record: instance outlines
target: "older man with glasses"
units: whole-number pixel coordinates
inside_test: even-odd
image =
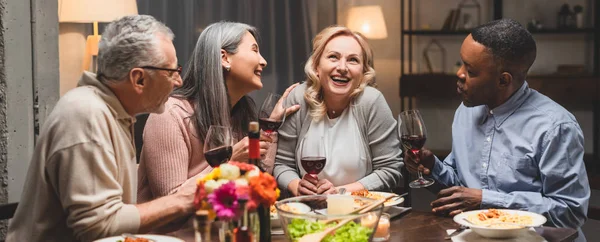
[[[10,224],[7,241],[89,241],[104,237],[129,233],[143,233],[157,229],[163,229],[167,224],[184,220],[193,213],[194,181],[184,185],[173,194],[142,204],[136,204],[137,177],[133,127],[137,113],[162,113],[166,101],[173,88],[182,84],[181,71],[172,41],[174,37],[170,29],[152,17],[140,15],[124,17],[109,24],[102,36],[99,48],[98,75],[88,72],[84,73],[77,87],[63,96],[49,116],[39,138],[28,172],[26,182],[16,214]]]

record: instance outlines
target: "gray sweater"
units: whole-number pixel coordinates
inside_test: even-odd
[[[368,190],[389,191],[400,184],[401,176],[400,170],[403,165],[397,129],[397,123],[381,92],[372,87],[366,87],[363,92],[353,101],[349,107],[356,119],[359,129],[352,132],[360,132],[361,136],[365,141],[366,146],[368,167],[367,175],[358,181]],[[295,155],[299,148],[299,141],[306,135],[312,120],[309,112],[309,107],[303,98],[307,85],[305,83],[298,86],[292,91],[284,102],[285,108],[300,103],[301,109],[288,117],[278,131],[278,148],[273,173],[281,190],[286,191],[289,184],[296,179],[300,179],[300,171],[297,165]]]

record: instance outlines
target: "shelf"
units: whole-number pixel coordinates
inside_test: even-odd
[[[472,32],[469,30],[458,30],[454,31],[448,30],[412,30],[410,31],[402,31],[403,35],[428,36],[464,36],[469,34]],[[594,28],[586,28],[582,29],[545,29],[529,31],[533,34],[591,34],[595,33],[596,29]]]
[[[545,29],[529,31],[533,34],[593,34],[596,30],[593,28],[586,28],[582,29]]]

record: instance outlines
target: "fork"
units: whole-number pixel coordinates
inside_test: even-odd
[[[445,237],[445,240],[447,240],[451,239],[451,237],[455,236],[461,233],[470,227],[463,225],[461,225],[458,229],[453,232]]]

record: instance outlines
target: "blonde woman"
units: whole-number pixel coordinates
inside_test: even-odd
[[[350,192],[364,189],[389,191],[399,184],[401,178],[400,169],[403,165],[396,127],[396,121],[381,92],[371,86],[375,75],[375,70],[371,67],[372,59],[372,52],[366,41],[359,35],[345,27],[333,26],[325,29],[318,34],[313,41],[313,52],[305,66],[306,82],[295,88],[289,95],[284,106],[300,104],[300,110],[288,118],[279,130],[278,150],[275,162],[274,173],[280,188],[289,192],[295,196],[301,195],[337,193],[338,189],[343,188]],[[320,137],[325,151],[326,161],[324,168],[316,178],[307,174],[300,162],[302,147],[305,137]]]

